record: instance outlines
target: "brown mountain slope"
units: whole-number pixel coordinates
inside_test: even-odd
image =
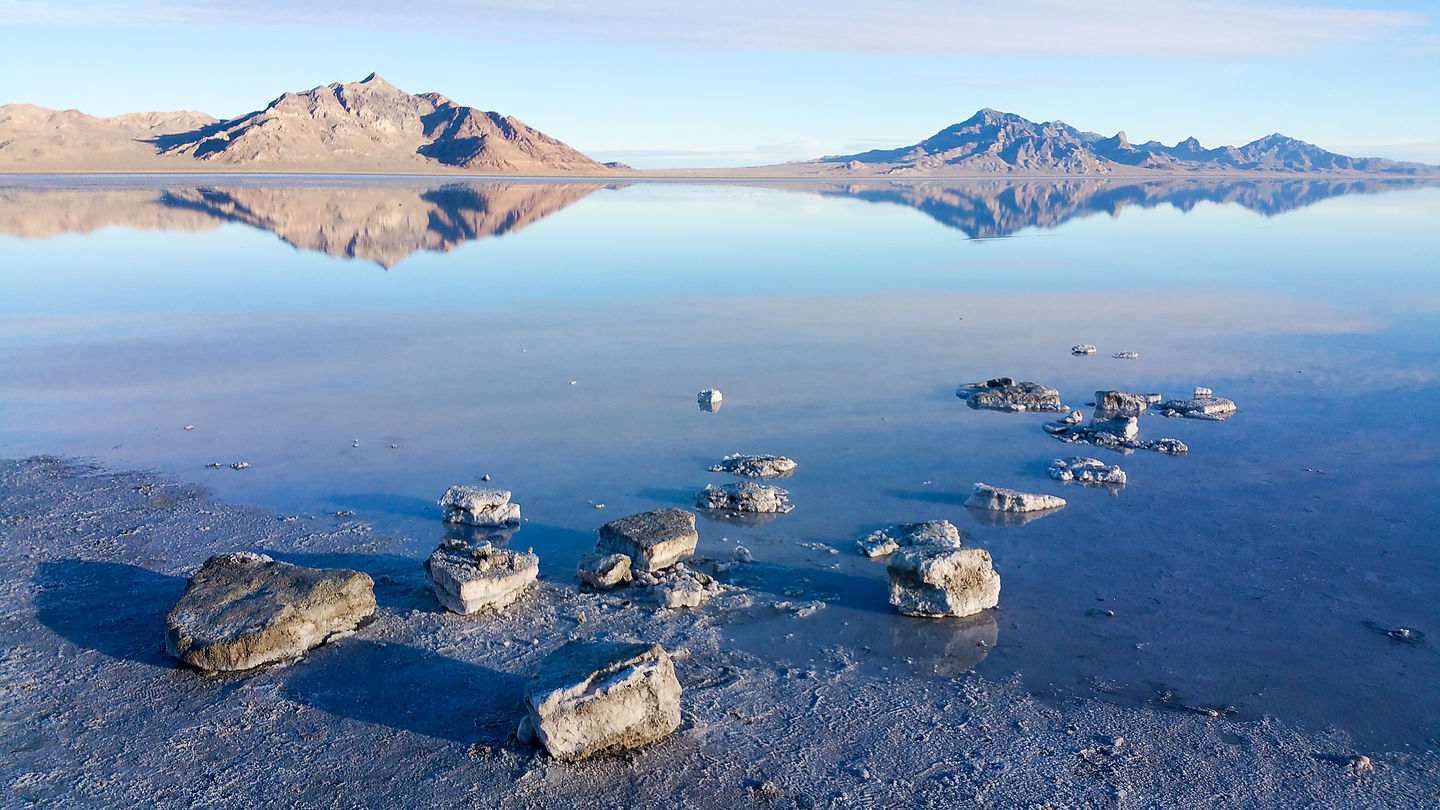
[[[26,104],[0,105],[0,171],[103,170],[112,167],[121,169],[144,165],[160,170],[182,170],[185,164],[177,160],[161,161],[151,140],[216,124],[216,119],[202,113],[183,111],[164,113],[135,113],[105,118],[87,115],[76,110],[57,111]]]

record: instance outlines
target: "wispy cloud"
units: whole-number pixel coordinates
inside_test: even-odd
[[[1396,40],[1399,46],[1426,41],[1429,16],[1417,12],[1356,7],[1324,7],[1215,0],[1172,0],[1162,3],[1127,0],[1013,0],[1005,3],[965,4],[944,0],[797,0],[788,3],[760,0],[678,3],[666,0],[436,0],[397,4],[375,0],[255,0],[245,3],[215,0],[0,0],[0,20],[79,24],[129,24],[427,26],[438,24],[502,27],[664,47],[755,50],[826,50],[931,53],[1020,52],[1195,57],[1220,57],[1288,52],[1370,40]]]

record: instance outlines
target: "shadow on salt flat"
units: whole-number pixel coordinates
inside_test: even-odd
[[[184,592],[186,579],[161,574],[133,565],[72,559],[41,562],[35,578],[37,618],[40,623],[76,646],[101,653],[110,657],[168,669],[181,666],[166,653],[164,645],[165,617]]]

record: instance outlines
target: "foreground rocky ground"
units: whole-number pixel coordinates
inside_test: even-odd
[[[292,807],[954,807],[1428,807],[1440,802],[1440,755],[1370,752],[1363,763],[1344,734],[1309,735],[1272,720],[1253,722],[1080,699],[1040,703],[1018,681],[996,682],[971,674],[920,676],[895,666],[883,674],[856,665],[859,651],[835,644],[809,667],[789,668],[726,647],[727,632],[748,612],[775,609],[738,591],[693,610],[674,611],[617,592],[581,592],[574,580],[542,580],[503,613],[460,616],[445,611],[426,584],[422,560],[395,551],[399,544],[341,517],[292,517],[216,503],[200,488],[51,459],[0,462],[0,675],[0,795],[3,806]],[[316,649],[297,662],[238,675],[205,676],[165,653],[165,618],[204,559],[222,551],[257,551],[294,564],[357,569],[375,578],[376,616],[352,635]],[[622,755],[564,764],[514,739],[526,682],[545,655],[574,638],[661,643],[672,655],[683,693],[680,729],[656,744]],[[795,612],[789,632],[806,633],[806,616]]]

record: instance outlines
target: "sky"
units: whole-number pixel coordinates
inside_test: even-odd
[[[1302,4],[1222,0],[1010,0],[1004,3],[951,0],[732,0],[725,2],[654,0],[413,0],[405,4],[365,0],[248,0],[0,0],[0,103],[22,102],[101,115],[147,110],[191,109],[226,118],[261,108],[282,93],[378,74],[408,92],[440,91],[459,103],[512,115],[602,161],[619,160],[641,168],[757,165],[912,144],[986,106],[1109,135],[1123,129],[1133,143],[1157,139],[1170,145],[1193,134],[1206,146],[1244,143],[1277,131],[1346,154],[1440,163],[1440,4],[1430,0],[1319,0]]]

